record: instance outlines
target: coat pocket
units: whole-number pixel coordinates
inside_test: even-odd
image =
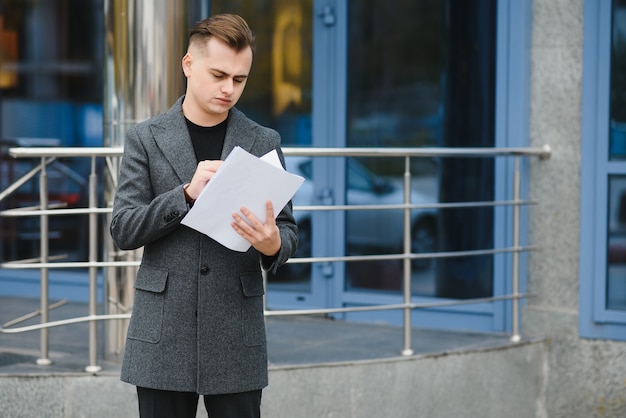
[[[260,272],[249,272],[240,274],[240,278],[243,292],[242,305],[242,321],[244,345],[249,346],[260,346],[265,344],[265,325],[263,309],[263,297],[264,293],[262,273]]]
[[[134,305],[128,331],[128,338],[151,343],[158,343],[161,339],[166,286],[168,277],[168,271],[167,269],[141,265],[138,271],[134,286],[135,288]]]

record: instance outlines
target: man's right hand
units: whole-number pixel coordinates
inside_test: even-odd
[[[205,160],[198,163],[195,173],[191,181],[185,190],[187,196],[194,201],[196,200],[203,189],[210,180],[216,173],[223,162],[222,160]]]

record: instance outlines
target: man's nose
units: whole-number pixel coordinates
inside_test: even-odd
[[[228,95],[232,94],[232,93],[234,89],[234,82],[232,79],[228,78],[224,80],[221,87],[223,93]]]

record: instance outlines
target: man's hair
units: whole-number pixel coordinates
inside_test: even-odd
[[[214,37],[225,43],[236,51],[240,52],[249,46],[254,54],[255,48],[255,37],[245,20],[240,16],[233,14],[218,14],[205,19],[195,24],[189,35],[189,45],[199,41],[207,41],[211,38]]]

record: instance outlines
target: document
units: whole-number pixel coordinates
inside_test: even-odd
[[[282,167],[276,149],[259,158],[249,153],[240,147],[235,147],[199,195],[193,206],[180,223],[207,235],[231,250],[245,252],[250,248],[251,244],[237,233],[231,226],[233,213],[238,213],[245,219],[240,212],[240,207],[246,207],[263,223],[266,218],[266,201],[271,200],[276,217],[304,182],[302,177],[285,171]]]

